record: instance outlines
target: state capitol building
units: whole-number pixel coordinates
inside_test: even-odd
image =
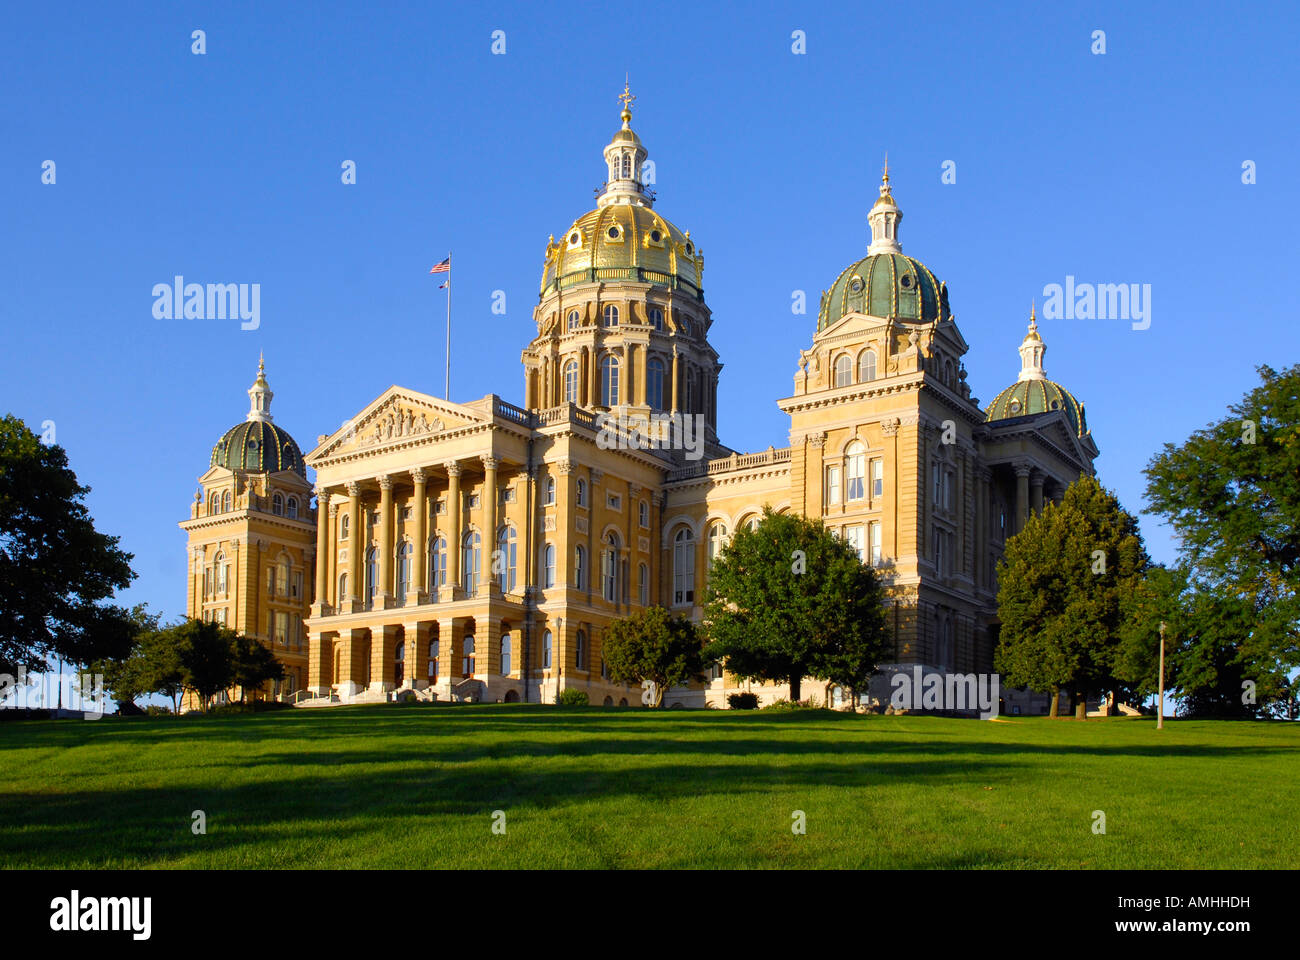
[[[630,96],[603,156],[607,180],[594,207],[546,245],[534,337],[522,351],[523,405],[492,394],[462,404],[392,386],[305,453],[271,415],[272,391],[260,366],[246,417],[217,440],[188,518],[188,616],[221,622],[271,645],[287,674],[273,694],[305,703],[383,701],[403,692],[440,700],[553,702],[561,690],[579,688],[597,705],[641,704],[641,690],[609,681],[601,651],[608,624],[650,604],[700,619],[709,567],[735,530],[756,522],[764,506],[821,519],[879,569],[887,588],[895,654],[885,671],[917,664],[943,672],[992,672],[997,632],[995,567],[1007,537],[1081,473],[1091,474],[1097,451],[1079,401],[1044,373],[1045,346],[1031,314],[1014,381],[983,410],[972,397],[962,359],[969,347],[951,313],[947,287],[925,264],[901,252],[900,220],[887,169],[868,217],[872,239],[823,293],[810,342],[796,357],[792,393],[775,402],[790,418],[789,433],[758,453],[735,452],[717,435],[720,357],[712,347],[699,244],[660,213],[640,176],[648,152],[631,125]],[[608,424],[672,413],[702,430],[702,447],[692,451],[601,441]],[[726,707],[725,694],[749,687],[765,702],[788,695],[784,685],[742,683],[715,665],[706,682],[665,694],[664,705]],[[803,687],[833,704],[847,703],[850,692],[808,679]]]

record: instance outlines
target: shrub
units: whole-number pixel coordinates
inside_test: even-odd
[[[172,711],[170,707],[163,705],[147,705],[142,713],[150,717],[167,716],[172,716]]]
[[[821,709],[822,703],[813,696],[803,700],[792,702],[785,699],[778,700],[760,709],[777,712],[789,712],[797,710]]]
[[[589,703],[589,698],[587,693],[583,691],[571,688],[563,690],[557,699],[557,704],[561,706],[587,706]]]
[[[739,710],[752,710],[758,708],[758,699],[757,694],[750,692],[740,692],[728,695],[727,699],[730,709]]]

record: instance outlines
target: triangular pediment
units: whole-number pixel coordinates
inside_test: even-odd
[[[485,422],[483,415],[465,406],[405,388],[392,386],[332,434],[319,439],[317,446],[306,458],[308,464],[336,455],[374,449],[419,438],[437,436],[456,429]]]
[[[844,316],[828,327],[818,332],[814,338],[814,343],[821,343],[829,340],[850,339],[857,335],[865,336],[877,332],[891,324],[889,320],[858,313],[849,313]]]

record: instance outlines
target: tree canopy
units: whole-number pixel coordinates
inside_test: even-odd
[[[1086,474],[1067,487],[1060,505],[1048,503],[1040,513],[1029,516],[1021,531],[1008,539],[998,570],[998,611],[1001,628],[994,664],[1010,686],[1047,691],[1052,694],[1051,715],[1056,716],[1061,689],[1073,690],[1080,708],[1087,694],[1124,686],[1115,669],[1126,611],[1125,598],[1135,590],[1150,562],[1141,539],[1136,518],[1122,508],[1117,498]]]
[[[703,679],[702,642],[696,625],[684,617],[670,615],[663,607],[653,606],[636,611],[631,616],[612,622],[604,636],[602,651],[611,680],[616,683],[640,685],[648,681],[654,685],[651,706],[660,707],[667,688]]]
[[[54,654],[74,663],[85,664],[107,655],[126,655],[122,645],[129,632],[125,611],[102,605],[117,590],[125,588],[135,576],[130,567],[131,556],[118,548],[119,539],[97,532],[84,502],[89,489],[79,483],[61,446],[45,443],[18,418],[9,414],[0,420],[0,667],[39,669],[45,657]]]
[[[740,678],[789,683],[791,700],[799,700],[802,676],[811,676],[857,690],[863,689],[893,641],[885,619],[883,589],[874,569],[863,563],[855,549],[817,520],[765,509],[754,529],[739,528],[708,571],[704,623],[710,642],[704,653],[708,660],[725,660],[726,669]]]

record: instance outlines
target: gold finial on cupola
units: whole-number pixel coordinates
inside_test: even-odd
[[[625,87],[624,91],[618,98],[623,104],[623,108],[621,114],[624,129],[629,129],[630,121],[632,117],[631,110],[631,104],[635,101],[636,97],[630,94],[630,89],[628,75],[625,73]]]

